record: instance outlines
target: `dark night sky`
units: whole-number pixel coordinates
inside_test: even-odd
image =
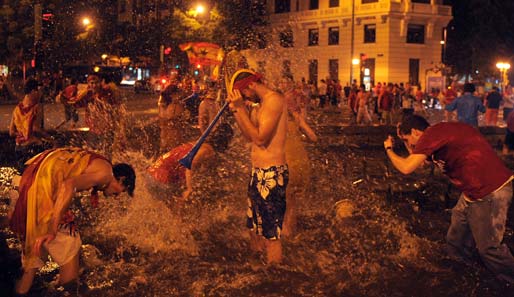
[[[448,24],[447,55],[447,62],[461,71],[458,72],[474,72],[475,68],[486,72],[491,71],[495,71],[495,66],[497,60],[511,60],[514,56],[514,0],[445,0],[444,4],[451,5],[454,19]]]

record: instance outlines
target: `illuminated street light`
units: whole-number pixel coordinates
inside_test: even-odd
[[[509,63],[505,62],[498,62],[496,65],[496,67],[500,70],[501,74],[501,90],[503,93],[504,89],[504,85],[503,85],[505,81],[506,75],[507,70],[510,69],[511,65]]]
[[[205,14],[206,10],[206,7],[202,4],[197,4],[196,7],[189,9],[187,12],[188,15],[195,18],[201,15]]]
[[[108,54],[102,54],[101,56],[103,64],[108,64],[107,57],[108,59]]]
[[[359,65],[360,63],[360,59],[356,58],[352,59],[352,64],[355,65]]]
[[[499,71],[505,71],[509,69],[510,69],[510,64],[508,63],[500,62],[499,61],[496,65],[497,68],[501,70]]]
[[[197,5],[195,10],[197,14],[203,14],[205,11],[205,7],[201,4],[199,4]]]
[[[87,27],[91,24],[91,20],[87,17],[84,17],[82,20],[82,24]]]

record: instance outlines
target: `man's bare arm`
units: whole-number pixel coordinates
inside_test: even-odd
[[[254,117],[255,110],[253,110],[253,109],[249,111],[246,107],[242,107],[242,108],[237,107],[234,111],[235,112],[234,116],[243,136],[249,141],[252,141],[251,135],[247,133],[247,131],[242,129],[241,126],[242,128],[241,118],[247,117],[249,120],[253,115]]]
[[[72,199],[77,191],[84,191],[93,188],[94,186],[105,185],[113,179],[112,168],[108,162],[103,160],[94,160],[90,166],[91,168],[86,169],[86,173],[64,180],[58,191],[55,204],[54,205],[50,233],[55,235],[57,232],[59,224]]]
[[[248,135],[249,139],[255,144],[262,147],[267,146],[272,138],[273,133],[284,110],[284,100],[280,95],[276,93],[265,104],[261,105],[262,110],[258,119],[258,127],[254,126],[247,113],[239,113],[240,109],[237,110],[235,118],[244,134]]]
[[[394,167],[398,170],[403,174],[409,174],[419,167],[423,164],[427,157],[426,155],[422,154],[410,154],[408,157],[404,158],[394,153],[391,149],[387,149],[387,154],[391,161]]]

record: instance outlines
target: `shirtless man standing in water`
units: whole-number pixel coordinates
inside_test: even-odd
[[[251,149],[252,172],[248,190],[249,199],[247,226],[251,231],[251,247],[257,251],[265,251],[267,263],[280,263],[282,259],[282,247],[280,238],[286,207],[286,191],[289,175],[285,154],[285,146],[287,130],[287,105],[283,96],[273,91],[262,83],[262,76],[250,70],[243,69],[234,74],[228,96],[229,106],[233,112],[243,135],[252,142]],[[249,111],[243,97],[255,103]]]

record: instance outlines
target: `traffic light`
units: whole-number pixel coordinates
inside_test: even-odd
[[[164,49],[164,55],[170,55],[172,51],[171,47],[168,47]]]
[[[54,15],[51,10],[44,9],[42,15],[42,35],[44,39],[51,38],[55,30],[55,24]]]

